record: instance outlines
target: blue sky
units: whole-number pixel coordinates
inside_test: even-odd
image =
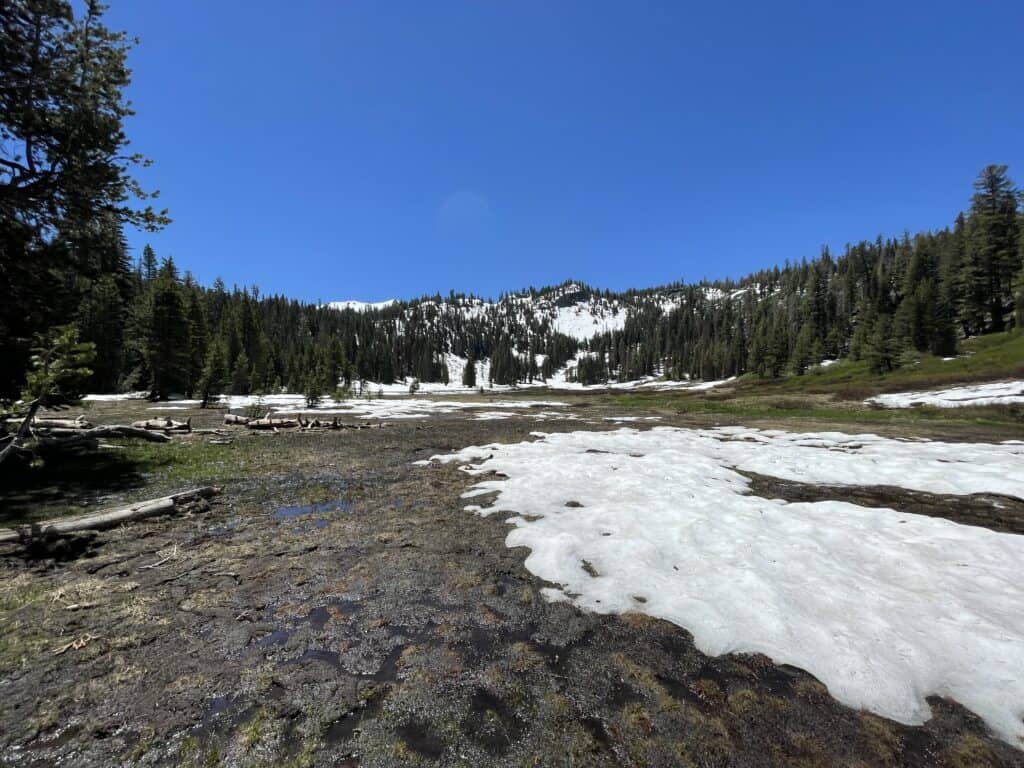
[[[405,298],[452,289],[486,295],[574,278],[613,289],[732,276],[866,238],[945,226],[967,204],[976,171],[989,162],[1009,163],[1013,178],[1024,184],[1023,2],[996,2],[719,3],[498,0],[364,1],[112,0],[107,23],[142,38],[130,61],[136,78],[129,94],[138,113],[128,126],[133,148],[156,161],[140,176],[161,192],[175,222],[163,233],[130,235],[137,250],[146,241],[209,284],[214,277],[308,300]]]

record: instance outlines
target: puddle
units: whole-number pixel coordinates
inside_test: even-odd
[[[328,512],[352,512],[352,503],[343,499],[338,499],[327,502],[303,505],[289,506],[279,507],[272,512],[272,516],[276,518],[283,519],[298,517],[314,514],[320,514]]]
[[[201,721],[191,729],[191,735],[201,743],[206,743],[217,734],[232,732],[250,719],[255,713],[256,707],[251,705],[242,708],[240,701],[233,695],[216,696],[211,700]]]

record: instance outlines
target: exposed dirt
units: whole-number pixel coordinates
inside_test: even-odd
[[[891,486],[856,486],[808,484],[737,470],[751,480],[750,489],[753,495],[773,499],[783,499],[790,502],[844,501],[862,506],[893,509],[897,511],[947,519],[965,525],[971,525],[1005,533],[1024,534],[1024,501],[1012,497],[994,494],[975,494],[960,496],[924,492]]]
[[[472,444],[529,439],[529,432],[579,429],[583,421],[535,421],[528,413],[502,421],[474,421],[461,416],[390,422],[382,429],[314,434],[236,435],[233,444],[214,447],[250,470],[231,482],[209,511],[78,537],[55,549],[6,548],[0,557],[0,765],[419,766],[1024,766],[1024,754],[989,736],[980,720],[954,702],[932,698],[933,718],[922,727],[908,727],[842,706],[809,674],[756,655],[706,656],[696,650],[688,631],[641,615],[598,616],[540,598],[543,583],[523,568],[524,551],[504,547],[508,527],[498,515],[484,518],[465,512],[459,495],[474,481],[454,466],[413,467],[413,461]],[[106,500],[155,496],[157,483],[143,476],[106,495]],[[588,429],[618,428],[600,421],[600,410],[567,409],[592,422]],[[757,477],[767,493],[810,493]],[[928,505],[930,500],[903,497],[884,506]],[[220,415],[196,412],[196,424],[212,424]],[[189,438],[207,455],[206,436]],[[963,517],[982,514],[970,499]],[[1005,531],[1021,524],[1000,518]]]

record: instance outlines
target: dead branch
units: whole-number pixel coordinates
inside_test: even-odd
[[[41,400],[35,399],[29,405],[29,409],[19,428],[13,437],[9,439],[0,451],[0,464],[9,456],[16,454],[23,454],[24,450],[22,444],[31,434],[31,424],[41,404]]]
[[[65,644],[60,646],[53,651],[53,655],[62,655],[69,650],[79,650],[94,640],[100,639],[99,637],[90,633],[85,633],[79,637]]]

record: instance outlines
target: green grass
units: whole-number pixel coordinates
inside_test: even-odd
[[[1016,332],[989,335],[963,343],[962,357],[947,361],[933,356],[924,356],[891,373],[880,375],[869,372],[866,362],[845,360],[830,367],[814,369],[803,376],[790,375],[777,380],[765,380],[748,374],[731,387],[698,392],[674,391],[654,391],[606,392],[596,397],[601,404],[628,410],[653,410],[708,419],[741,420],[802,420],[847,424],[882,424],[894,426],[957,425],[976,434],[988,427],[1005,431],[1024,430],[1024,405],[993,405],[944,409],[929,407],[906,409],[883,409],[867,405],[864,400],[878,393],[946,387],[969,382],[1024,377],[1024,334]]]
[[[161,444],[111,440],[112,448],[71,453],[59,459],[53,458],[38,467],[27,468],[14,462],[0,468],[0,526],[22,524],[94,510],[97,506],[109,506],[102,497],[113,496],[131,501],[139,497],[148,498],[192,486],[221,484],[252,474],[254,466],[260,466],[265,440],[238,440],[230,445],[210,445],[205,440],[193,440]]]
[[[884,392],[938,388],[962,383],[1024,377],[1024,334],[1018,331],[987,335],[963,342],[960,356],[953,360],[946,361],[936,356],[924,355],[892,372],[882,375],[872,373],[865,362],[845,360],[828,368],[812,370],[803,376],[789,376],[777,381],[765,381],[746,376],[739,388],[759,387],[762,392],[796,391],[836,394],[845,399],[861,399]]]

